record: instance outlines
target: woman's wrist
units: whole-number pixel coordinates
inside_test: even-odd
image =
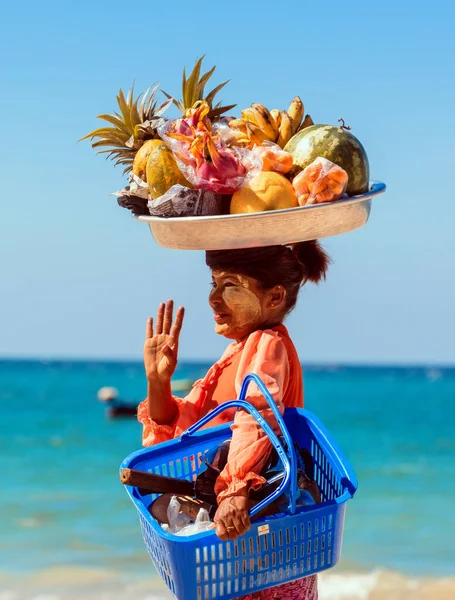
[[[178,410],[177,405],[172,396],[171,389],[170,380],[164,381],[157,379],[148,380],[148,410],[150,418],[158,424],[161,425],[170,425],[175,419]]]
[[[156,372],[147,372],[146,375],[149,389],[151,386],[155,389],[163,389],[170,388],[171,382],[171,378],[169,377],[163,378],[159,376]]]

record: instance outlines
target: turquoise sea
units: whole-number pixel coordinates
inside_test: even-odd
[[[115,386],[124,399],[136,403],[144,397],[145,385],[142,364],[129,362],[60,361],[26,361],[2,360],[0,364],[0,454],[1,458],[0,509],[0,573],[13,574],[17,579],[58,567],[86,568],[124,572],[132,576],[153,576],[153,569],[143,544],[135,511],[118,479],[118,467],[124,457],[140,447],[141,429],[135,419],[109,420],[96,397],[97,390],[104,385]],[[346,367],[326,367],[304,366],[306,407],[318,415],[332,433],[353,466],[359,480],[358,494],[348,505],[344,536],[343,557],[339,569],[367,573],[374,569],[399,572],[408,576],[444,577],[453,574],[455,559],[455,369],[444,368]],[[209,364],[180,364],[176,377],[195,379],[203,375]]]

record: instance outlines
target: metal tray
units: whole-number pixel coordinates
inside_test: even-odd
[[[245,214],[166,218],[151,216],[136,216],[137,220],[148,224],[157,243],[164,247],[185,250],[214,250],[255,247],[280,244],[284,245],[304,241],[313,240],[341,234],[362,227],[368,220],[371,208],[371,199],[385,191],[386,185],[381,182],[373,181],[369,191],[365,194],[334,202],[294,208]]]

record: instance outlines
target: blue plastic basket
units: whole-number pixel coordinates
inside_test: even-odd
[[[307,576],[332,567],[338,562],[341,549],[346,503],[354,494],[357,488],[357,480],[350,466],[320,421],[306,409],[287,409],[282,418],[274,401],[257,375],[251,374],[245,377],[239,399],[222,404],[185,432],[180,438],[133,453],[122,462],[121,469],[130,468],[194,481],[198,472],[202,453],[229,438],[231,433],[229,424],[198,431],[204,425],[223,410],[234,407],[245,409],[255,417],[270,438],[283,462],[285,475],[280,486],[275,492],[252,509],[251,517],[287,490],[290,498],[288,513],[265,517],[253,522],[248,532],[234,541],[220,541],[213,530],[182,538],[167,532],[150,515],[147,509],[157,496],[141,496],[135,487],[125,486],[137,509],[144,541],[155,566],[171,592],[180,600],[207,600],[235,598]],[[320,504],[296,508],[296,456],[291,440],[308,449],[313,457],[316,480],[323,500]],[[256,384],[272,408],[289,450],[287,454],[278,438],[257,410],[245,401],[247,388],[252,381]]]

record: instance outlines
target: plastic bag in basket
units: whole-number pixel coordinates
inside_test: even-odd
[[[178,536],[183,536],[194,535],[208,530],[214,528],[214,524],[210,519],[208,512],[205,508],[200,508],[195,521],[187,515],[181,513],[180,510],[181,506],[176,496],[173,496],[170,501],[167,510],[167,516],[169,525],[163,523],[162,528]]]
[[[229,145],[233,140],[228,137],[230,129],[221,125],[211,127],[213,123],[208,119],[209,105],[203,101],[197,106],[188,112],[189,116],[166,123],[157,129],[160,136],[173,152],[178,166],[187,180],[197,188],[207,189],[220,194],[231,194],[242,185],[247,177],[260,170],[261,162],[252,152],[247,149]]]
[[[332,162],[322,157],[318,157],[307,167],[293,179],[292,184],[296,192],[300,206],[302,206],[334,201],[342,198],[345,194],[348,181],[348,175],[345,170]]]

